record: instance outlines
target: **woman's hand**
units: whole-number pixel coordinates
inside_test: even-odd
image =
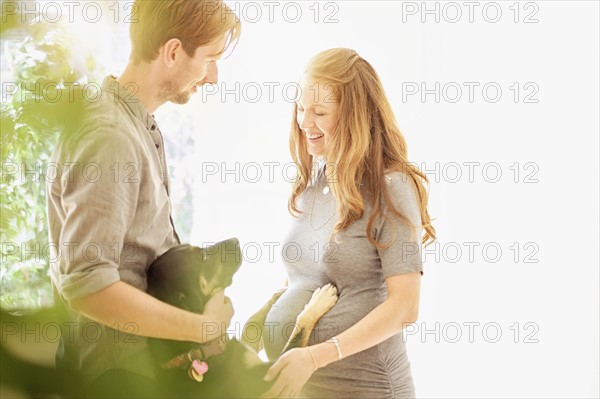
[[[271,388],[260,397],[262,398],[296,398],[301,389],[315,371],[315,365],[312,357],[307,348],[295,348],[284,353],[268,371],[265,377],[265,381],[270,381],[277,377],[277,379]]]

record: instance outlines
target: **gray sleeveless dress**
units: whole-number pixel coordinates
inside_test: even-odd
[[[294,221],[281,249],[288,277],[288,289],[271,309],[267,317],[263,336],[266,353],[270,360],[277,358],[292,330],[296,317],[310,298],[315,289],[331,282],[338,288],[339,299],[337,303],[319,322],[310,337],[309,345],[320,343],[350,328],[387,298],[385,277],[422,270],[421,251],[421,228],[412,229],[398,221],[382,221],[375,225],[378,241],[386,243],[394,241],[388,249],[378,250],[367,241],[366,229],[370,208],[366,209],[364,217],[334,237],[329,237],[337,220],[335,199],[332,192],[328,192],[326,179],[321,171],[317,181],[307,188],[298,203],[303,213]],[[407,398],[416,396],[405,344],[400,332],[380,344],[331,364],[315,372],[305,385],[300,396],[307,398]],[[394,172],[386,176],[388,190],[397,209],[415,225],[421,224],[415,184],[406,174]]]

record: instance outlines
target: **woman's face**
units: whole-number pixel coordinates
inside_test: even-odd
[[[324,155],[327,142],[337,125],[339,109],[339,103],[334,88],[331,84],[318,83],[310,79],[303,79],[300,85],[301,91],[297,104],[297,122],[302,132],[306,138],[308,153],[314,156],[320,156]]]

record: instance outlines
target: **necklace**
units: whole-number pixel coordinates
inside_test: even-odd
[[[314,227],[313,222],[313,215],[315,203],[317,200],[317,194],[319,190],[319,186],[320,180],[317,178],[316,186],[315,186],[312,205],[309,215],[309,225],[313,231],[318,231],[328,223],[335,215],[335,211],[320,225],[318,227]],[[323,194],[327,195],[330,191],[327,185],[323,190]],[[319,203],[325,204],[331,202],[334,196],[331,196],[327,201],[323,202],[319,201]]]
[[[320,191],[319,192],[318,187],[315,187],[315,192],[316,202],[320,204],[326,204],[332,201],[333,197],[333,195],[329,196],[330,188],[326,186]],[[326,196],[327,199],[323,201],[318,198],[321,196],[321,192],[322,192],[322,194]]]

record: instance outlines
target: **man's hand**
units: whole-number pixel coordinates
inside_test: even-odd
[[[206,304],[203,312],[201,316],[202,320],[201,325],[199,342],[206,342],[220,337],[225,334],[234,313],[231,301],[228,297],[224,296],[224,291],[222,290],[212,296]]]

